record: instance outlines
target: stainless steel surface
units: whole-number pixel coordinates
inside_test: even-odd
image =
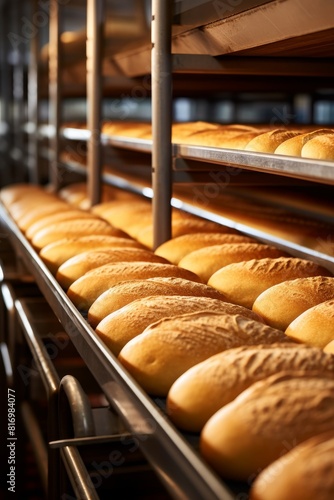
[[[44,440],[42,434],[38,421],[32,409],[31,404],[24,400],[21,404],[21,413],[25,429],[29,437],[30,442],[32,445],[42,484],[44,491],[47,492],[48,490],[48,457],[47,448]]]
[[[88,173],[87,182],[88,199],[90,200],[90,204],[94,205],[100,202],[101,192],[101,179],[102,157],[100,136],[101,130],[101,98],[102,76],[101,72],[102,62],[102,45],[104,14],[104,0],[88,0],[87,5],[87,95],[88,116],[87,119],[89,135],[87,157],[87,169]]]
[[[32,37],[30,43],[30,54],[28,70],[27,108],[27,119],[31,129],[28,138],[28,173],[30,183],[38,184],[40,179],[39,162],[39,142],[37,132],[39,125],[39,80],[38,67],[39,45],[39,33],[37,29],[34,37]],[[35,14],[37,7],[37,0],[32,0],[32,7]]]
[[[61,379],[59,389],[59,406],[61,410],[59,417],[60,437],[70,437],[65,435],[69,424],[72,431],[72,425],[73,427],[74,437],[78,438],[82,437],[93,436],[95,435],[95,429],[92,409],[87,395],[86,395],[77,379],[71,375],[66,375]]]
[[[234,167],[288,176],[296,178],[329,184],[334,184],[334,162],[321,160],[314,160],[310,159],[262,153],[214,148],[195,146],[179,145],[175,145],[175,156],[184,159],[189,159],[200,160],[211,164],[209,168],[212,171],[212,164],[221,165],[228,165]],[[183,168],[185,163],[182,163]]]
[[[234,167],[281,175],[317,182],[329,184],[334,184],[334,162],[325,160],[316,160],[305,158],[293,157],[271,154],[250,152],[246,151],[181,144],[173,144],[172,149],[172,157],[176,158],[175,167],[178,170],[188,170],[186,159],[202,162],[197,169],[206,170],[212,170],[214,165],[226,165]],[[140,152],[150,153],[153,149],[152,140],[137,139],[133,138],[109,136],[103,135],[102,140],[103,144],[121,148],[128,149]],[[87,131],[78,129],[69,129],[64,129],[64,137],[74,140],[87,140]],[[178,159],[186,160],[178,163]]]
[[[34,362],[40,375],[49,398],[50,398],[57,393],[60,380],[59,379],[57,372],[44,347],[42,340],[34,330],[33,326],[29,320],[27,308],[24,299],[17,299],[15,302],[15,308],[17,312],[17,316],[22,326],[22,330],[26,339],[28,345],[33,356]],[[52,410],[56,410],[55,406]]]
[[[14,248],[22,254],[41,291],[47,300],[89,369],[94,375],[110,404],[120,414],[128,429],[134,436],[138,436],[138,443],[143,453],[174,498],[178,499],[191,498],[195,500],[232,500],[233,497],[229,490],[216,474],[209,468],[181,434],[173,426],[157,406],[131,377],[98,337],[69,299],[56,280],[24,237],[5,209],[0,204],[0,215],[9,232],[9,236]],[[142,435],[147,438],[141,440]]]
[[[79,452],[75,447],[67,446],[60,450],[62,460],[64,464],[76,497],[81,500],[98,500],[99,497],[88,474]]]
[[[50,145],[52,152],[52,156],[49,162],[49,180],[52,187],[56,191],[60,188],[61,182],[59,167],[60,142],[59,129],[61,120],[60,115],[60,101],[61,97],[60,80],[60,62],[61,58],[60,47],[60,5],[58,0],[50,0],[50,8],[52,13],[49,24],[49,36],[50,40],[49,49],[49,119]]]
[[[171,237],[171,208],[170,203],[172,182],[171,177],[172,152],[171,143],[172,110],[171,43],[171,27],[172,9],[171,2],[167,1],[152,0],[152,51],[151,58],[152,88],[152,187],[154,194],[152,207],[154,232],[153,237],[153,247],[155,248]]]

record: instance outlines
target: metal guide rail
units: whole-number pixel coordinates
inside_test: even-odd
[[[191,498],[195,500],[233,500],[234,496],[232,492],[212,470],[204,462],[184,436],[175,429],[163,412],[129,375],[116,358],[106,347],[73,304],[45,265],[23,235],[4,207],[0,204],[0,215],[14,249],[20,254],[28,267],[42,293],[48,302],[82,358],[98,383],[110,404],[121,417],[131,433],[136,437],[143,453],[173,498],[180,499]]]

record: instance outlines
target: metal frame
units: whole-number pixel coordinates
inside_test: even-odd
[[[154,249],[171,237],[171,207],[170,203],[172,188],[171,170],[172,160],[171,132],[172,120],[172,75],[171,36],[172,2],[168,1],[152,0],[152,60],[151,65],[152,85],[152,188],[154,193],[152,207],[153,211],[154,243]]]

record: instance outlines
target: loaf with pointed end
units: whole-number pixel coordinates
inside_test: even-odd
[[[275,151],[281,143],[293,137],[300,135],[302,131],[298,130],[275,129],[263,133],[258,135],[254,138],[250,140],[244,149],[248,151],[267,153],[274,153]]]
[[[302,153],[303,148],[308,141],[320,135],[327,135],[332,132],[328,129],[320,129],[309,132],[303,133],[294,137],[290,138],[279,145],[275,151],[275,154],[287,155],[292,156],[296,156],[300,157]]]
[[[203,282],[207,283],[213,274],[223,267],[232,263],[254,259],[269,258],[275,258],[288,255],[287,253],[273,246],[257,243],[226,243],[198,249],[190,253],[181,259],[178,265],[195,273],[199,276]]]
[[[183,269],[171,264],[154,263],[146,262],[122,262],[103,265],[90,271],[73,283],[69,288],[67,292],[68,296],[80,311],[87,311],[96,299],[109,288],[118,282],[122,281],[162,276],[179,277],[195,281],[200,282],[200,278],[192,272]]]
[[[169,391],[167,401],[167,412],[172,421],[180,428],[197,433],[215,412],[232,401],[243,391],[254,383],[267,377],[283,371],[295,372],[299,370],[325,372],[329,371],[334,374],[334,356],[325,353],[320,349],[298,344],[282,344],[272,345],[245,346],[220,353],[194,366],[177,379]]]
[[[98,219],[98,216],[95,216],[91,213],[83,210],[79,210],[71,208],[67,210],[63,210],[59,212],[48,215],[43,216],[37,221],[30,225],[25,232],[27,239],[31,240],[36,233],[40,230],[48,226],[57,222],[70,220],[77,219],[91,219],[95,218]]]
[[[330,271],[310,260],[292,257],[281,257],[274,259],[268,258],[251,260],[237,263],[229,264],[212,275],[208,282],[209,285],[218,290],[226,296],[229,301],[251,308],[256,298],[263,292],[270,287],[282,282],[299,278],[314,276],[331,276]]]
[[[114,354],[118,355],[121,350],[130,340],[144,331],[151,324],[161,319],[188,313],[204,311],[209,311],[230,314],[240,314],[257,321],[261,321],[261,318],[246,308],[208,297],[189,297],[175,295],[171,296],[166,295],[162,296],[156,295],[135,300],[117,311],[105,317],[97,326],[95,331]]]
[[[217,411],[208,421],[202,430],[200,438],[200,451],[204,459],[220,474],[225,478],[250,481],[266,467],[300,443],[323,432],[334,431],[334,374],[301,372],[301,374],[278,374],[254,383],[234,400]]]
[[[49,244],[64,238],[89,235],[105,235],[121,237],[125,237],[127,236],[125,232],[112,226],[106,222],[92,217],[92,219],[73,219],[73,220],[55,223],[47,227],[42,229],[35,234],[31,241],[34,248],[39,251],[44,247]]]
[[[221,314],[209,312],[201,312],[182,315],[177,317],[161,320],[151,325],[142,333],[126,344],[119,354],[119,359],[125,367],[148,393],[166,397],[172,384],[189,368],[213,355],[231,348],[243,345],[254,345],[265,343],[287,342],[288,338],[280,331],[258,322],[240,315]]]
[[[323,349],[325,353],[327,353],[334,354],[334,340],[332,340],[332,341],[325,345],[325,347]]]
[[[105,235],[89,235],[91,236],[86,236],[67,238],[51,243],[42,248],[39,254],[41,258],[51,272],[55,274],[60,265],[74,256],[89,250],[95,250],[113,248],[117,247],[122,248],[126,247],[133,248],[145,248],[140,243],[128,237],[120,237]]]
[[[61,286],[66,289],[75,281],[85,274],[87,272],[109,263],[120,262],[133,262],[137,261],[148,262],[154,262],[168,264],[167,260],[154,254],[153,251],[136,248],[131,248],[125,247],[123,248],[113,248],[102,250],[93,250],[81,253],[64,262],[58,269],[56,277]]]
[[[286,330],[285,334],[299,342],[303,342],[309,345],[321,348],[324,348],[330,341],[334,340],[334,299],[321,303],[308,309],[290,323]]]
[[[202,283],[175,277],[157,277],[153,278],[129,280],[130,281],[123,281],[114,285],[99,296],[93,303],[88,311],[88,321],[94,329],[103,318],[135,300],[150,296],[161,295],[178,295],[196,297],[208,297],[227,302],[223,294],[212,288]]]
[[[252,485],[250,492],[250,500],[286,500],[293,497],[294,500],[330,500],[334,498],[334,431],[323,433],[307,440],[300,444],[284,455],[276,460],[261,472]]]
[[[183,257],[191,252],[202,248],[225,243],[236,243],[255,242],[255,239],[241,234],[219,233],[190,233],[192,234],[187,234],[176,237],[169,240],[160,245],[155,251],[156,254],[165,258],[177,265]]]
[[[284,331],[288,328],[289,324],[305,311],[316,305],[334,298],[334,277],[318,276],[313,277],[301,278],[280,283],[269,288],[258,296],[253,305],[253,310],[262,316],[267,324]]]
[[[322,160],[334,160],[334,131],[325,135],[319,135],[313,138],[306,143],[303,147],[301,153],[301,157]]]

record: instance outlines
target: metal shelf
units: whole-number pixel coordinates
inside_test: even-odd
[[[271,154],[250,152],[246,151],[181,144],[173,144],[172,153],[174,160],[174,167],[176,171],[207,170],[212,171],[212,165],[219,166],[227,166],[290,177],[308,181],[334,185],[334,162],[330,161],[293,157]],[[131,138],[116,136],[108,136],[102,133],[101,139],[102,145],[144,153],[152,154],[152,140]],[[86,141],[90,134],[88,130],[71,128],[63,128],[63,137],[69,140]],[[196,166],[187,164],[187,160],[194,160],[198,162]]]
[[[53,276],[19,230],[4,207],[0,205],[0,213],[4,225],[8,231],[10,240],[15,250],[20,253],[35,279],[37,284],[81,356],[99,384],[109,403],[123,419],[131,433],[138,438],[138,442],[142,451],[168,490],[174,498],[189,498],[201,500],[233,500],[232,493],[216,474],[209,468],[181,434],[175,429],[163,413],[131,377],[98,337],[69,299]]]

